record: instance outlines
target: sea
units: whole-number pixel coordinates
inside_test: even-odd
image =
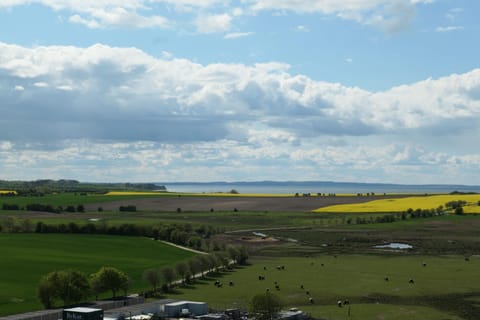
[[[166,187],[167,191],[174,192],[208,193],[217,192],[228,193],[234,190],[239,193],[248,194],[283,194],[306,193],[339,194],[375,193],[376,194],[390,193],[403,194],[423,194],[446,193],[458,192],[467,193],[480,193],[480,186],[470,185],[453,185],[441,184],[415,185],[393,184],[365,183],[341,182],[319,181],[253,181],[249,182],[160,182],[155,184]]]

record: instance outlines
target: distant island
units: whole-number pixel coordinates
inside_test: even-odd
[[[152,183],[100,183],[80,182],[76,180],[60,179],[61,180],[41,179],[42,180],[26,181],[12,181],[0,180],[0,190],[10,190],[15,191],[18,195],[27,194],[31,195],[35,193],[42,194],[48,194],[58,192],[100,193],[105,193],[113,190],[122,191],[166,191],[165,186]]]

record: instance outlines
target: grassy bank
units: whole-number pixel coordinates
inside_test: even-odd
[[[172,265],[181,260],[187,259],[194,254],[146,238],[90,235],[0,234],[0,245],[3,257],[0,262],[0,316],[42,308],[36,296],[37,285],[41,276],[55,270],[75,268],[88,274],[98,271],[101,266],[113,266],[125,272],[132,280],[131,292],[136,292],[150,288],[142,279],[142,275],[145,269]]]
[[[217,277],[225,285],[219,289],[212,284],[214,280],[202,281],[190,288],[180,288],[176,298],[206,301],[214,308],[247,307],[252,296],[267,290],[280,296],[286,307],[297,307],[310,313],[315,317],[333,319],[345,319],[347,314],[347,306],[340,308],[335,304],[339,300],[349,299],[351,310],[351,319],[463,319],[470,319],[478,311],[471,299],[480,297],[480,280],[477,276],[480,261],[478,257],[469,261],[460,256],[429,257],[425,256],[381,256],[359,255],[341,255],[337,256],[322,256],[314,258],[286,258],[254,260],[253,265],[222,274]],[[259,275],[266,276],[264,281],[257,280]],[[278,270],[277,266],[284,266],[285,270]],[[313,298],[314,304],[309,303],[309,297]],[[275,281],[279,286],[279,290],[275,290]],[[227,285],[231,280],[235,286]],[[409,279],[413,279],[415,283],[409,283]]]

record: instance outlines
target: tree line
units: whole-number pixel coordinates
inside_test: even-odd
[[[81,272],[76,270],[65,270],[53,271],[42,277],[39,283],[37,291],[39,300],[45,308],[52,308],[60,299],[64,306],[81,302],[93,294],[97,299],[99,294],[110,291],[115,299],[117,292],[122,291],[126,294],[130,284],[130,279],[124,272],[112,267],[102,267],[99,271],[88,276]]]
[[[38,284],[37,293],[39,300],[45,308],[52,308],[60,302],[64,306],[83,302],[91,296],[98,300],[99,295],[109,291],[114,299],[121,291],[125,296],[132,283],[131,278],[122,271],[113,267],[102,267],[97,272],[87,276],[84,272],[70,269],[53,271],[43,276]],[[170,266],[148,269],[143,272],[143,280],[152,286],[152,290],[141,293],[147,297],[155,295],[161,290],[166,293],[170,293],[176,282],[183,283],[189,283],[199,276],[203,277],[209,273],[224,268],[230,268],[232,264],[246,264],[248,257],[247,248],[240,246],[229,246],[225,252],[217,252],[213,254],[195,256],[186,261],[178,262],[174,267]]]
[[[49,204],[41,204],[37,203],[27,204],[25,206],[21,206],[17,204],[3,203],[1,207],[2,210],[17,211],[26,210],[24,211],[46,212],[50,213],[54,213],[71,212],[69,213],[78,212],[85,212],[85,208],[83,204],[62,206],[56,206]]]
[[[212,236],[224,231],[222,228],[205,225],[193,226],[190,224],[175,224],[139,225],[127,223],[116,225],[109,225],[105,222],[95,223],[92,222],[80,224],[74,222],[55,224],[50,224],[40,221],[36,223],[32,223],[30,219],[20,219],[12,217],[6,217],[0,220],[0,232],[11,233],[37,233],[46,234],[50,233],[63,234],[97,234],[108,235],[131,236],[141,236],[166,241],[204,251],[221,251],[225,249],[225,245],[211,239]]]
[[[112,190],[123,191],[154,191],[166,191],[165,186],[160,186],[153,183],[86,183],[75,180],[62,179],[58,180],[44,179],[32,181],[12,181],[0,180],[0,189],[11,190],[15,190],[17,194],[10,194],[6,196],[41,196],[54,193],[74,192],[91,193],[105,193]]]

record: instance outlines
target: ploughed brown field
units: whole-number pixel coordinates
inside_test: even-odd
[[[110,202],[94,203],[85,205],[87,211],[95,211],[100,206],[105,210],[117,210],[121,206],[134,205],[139,211],[151,211],[174,212],[179,208],[183,211],[209,211],[212,209],[215,211],[231,211],[235,209],[242,211],[262,211],[285,212],[306,212],[326,206],[342,204],[362,203],[374,200],[406,197],[408,195],[387,195],[383,196],[352,196],[290,197],[253,197],[244,196],[238,197],[218,196],[188,196],[156,197],[132,199],[128,200],[114,200]]]

